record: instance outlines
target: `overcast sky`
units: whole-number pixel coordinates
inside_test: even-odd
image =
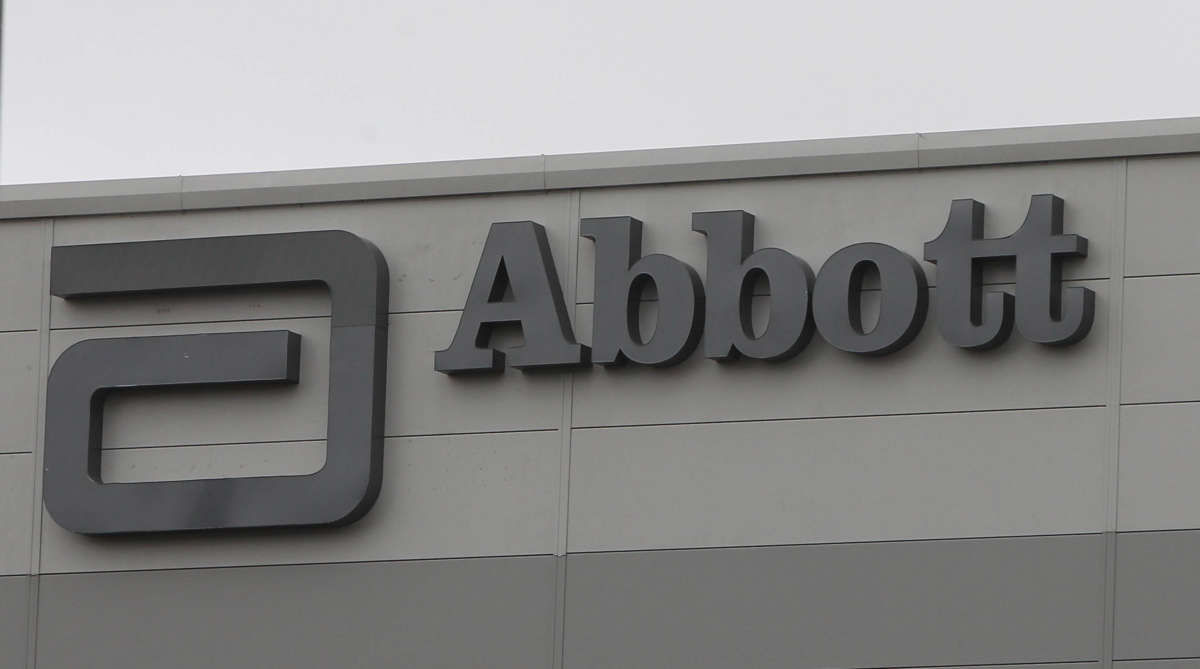
[[[0,100],[0,182],[13,183],[248,171],[981,128],[1200,115],[1200,1],[877,2],[582,0],[401,1],[301,0],[4,0]]]

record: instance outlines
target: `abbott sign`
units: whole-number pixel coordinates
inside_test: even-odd
[[[856,243],[836,251],[815,275],[805,260],[779,248],[754,249],[754,216],[741,210],[692,214],[692,229],[708,238],[707,287],[691,266],[664,254],[641,255],[641,222],[628,216],[581,220],[580,232],[596,244],[594,326],[591,350],[575,342],[543,228],[531,221],[493,224],[451,347],[436,354],[435,368],[443,373],[498,372],[507,364],[520,369],[597,364],[673,365],[688,357],[704,336],[704,355],[720,361],[742,356],[766,360],[787,359],[803,349],[815,330],[834,347],[854,354],[881,355],[900,350],[914,339],[925,322],[930,290],[918,261],[893,247],[877,243]],[[1053,195],[1034,195],[1022,226],[1011,237],[983,238],[984,205],[971,199],[954,200],[943,233],[925,245],[925,259],[937,265],[938,285],[935,292],[939,330],[948,342],[967,349],[985,349],[1004,343],[1014,327],[1028,340],[1051,345],[1072,344],[1086,336],[1093,322],[1095,294],[1089,288],[1061,286],[1061,262],[1067,256],[1087,256],[1087,238],[1062,233],[1063,200]],[[1000,290],[983,291],[982,267],[987,262],[1016,262],[1016,295]],[[750,323],[752,287],[764,275],[771,289],[770,318],[765,330],[756,336]],[[881,292],[878,322],[864,329],[860,301],[865,275],[871,268],[879,274]],[[645,285],[654,284],[660,301],[658,321],[652,336],[642,338],[637,306]],[[525,345],[500,351],[488,346],[491,327],[520,324]]]
[[[140,293],[319,283],[329,287],[332,305],[326,463],[320,471],[306,475],[105,484],[100,475],[104,398],[115,389],[299,382],[300,335],[289,331],[268,331],[82,340],[59,355],[47,380],[44,499],[51,516],[66,529],[92,534],[347,524],[363,516],[375,502],[381,483],[387,344],[389,269],[375,246],[345,231],[325,231],[60,247],[52,249],[50,293],[71,300]],[[435,370],[450,374],[629,363],[664,367],[685,360],[703,339],[706,358],[780,360],[799,354],[816,331],[835,348],[855,354],[884,355],[909,345],[924,324],[931,294],[919,261],[888,245],[866,242],[839,249],[815,273],[803,259],[777,248],[754,249],[754,216],[741,210],[692,214],[692,229],[708,238],[707,278],[703,283],[694,268],[665,254],[641,254],[641,221],[628,217],[583,219],[579,229],[596,247],[594,325],[591,348],[576,342],[544,229],[531,221],[492,224],[450,347],[435,354]],[[925,245],[925,260],[937,265],[936,314],[941,336],[958,347],[981,350],[1002,344],[1015,328],[1024,338],[1047,345],[1067,345],[1085,338],[1092,325],[1096,298],[1091,289],[1061,286],[1062,259],[1087,255],[1087,239],[1062,232],[1063,200],[1053,195],[1034,195],[1022,226],[1008,238],[983,237],[983,205],[973,200],[954,200],[943,232]],[[1015,263],[1016,291],[983,288],[982,267],[997,262]],[[864,328],[860,302],[867,273],[879,274],[880,302],[877,324]],[[759,334],[751,323],[752,288],[764,277],[770,288],[770,319]],[[652,335],[643,337],[638,308],[643,289],[654,285],[660,312]],[[493,328],[519,325],[525,344],[501,349],[490,345]]]

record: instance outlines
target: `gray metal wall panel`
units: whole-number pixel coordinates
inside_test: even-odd
[[[36,421],[39,379],[39,337],[37,332],[10,332],[0,334],[0,453],[29,452],[33,450],[36,436]]]
[[[704,236],[690,230],[692,212],[741,209],[756,215],[756,245],[779,247],[802,257],[816,270],[837,249],[856,242],[880,242],[892,245],[919,259],[923,257],[923,243],[937,237],[947,220],[952,199],[973,197],[987,205],[986,231],[989,236],[1004,236],[1016,230],[1024,219],[1032,194],[1054,193],[1065,199],[1064,227],[1067,232],[1081,234],[1090,240],[1087,260],[1065,265],[1065,278],[1100,278],[1109,276],[1110,234],[1117,211],[1117,180],[1123,167],[1118,160],[1019,166],[1000,166],[679,185],[586,190],[581,192],[580,209],[581,217],[629,215],[644,221],[643,252],[670,254],[694,266],[703,276],[707,249]],[[594,243],[583,238],[579,243],[578,301],[593,301]],[[994,270],[985,275],[990,280],[1008,279],[1010,272]],[[932,281],[935,267],[923,264]]]
[[[46,253],[46,231],[47,221],[14,221],[0,224],[0,331],[37,329],[41,321],[42,291],[42,271]]]
[[[789,361],[765,363],[746,359],[722,365],[697,354],[670,370],[637,367],[608,369],[596,368],[575,375],[572,424],[580,427],[909,413],[1102,405],[1106,402],[1107,348],[1107,281],[1082,282],[1097,291],[1096,324],[1087,339],[1071,347],[1048,347],[1028,342],[1015,335],[1002,347],[984,352],[964,351],[945,342],[933,326],[934,310],[918,338],[902,351],[882,357],[867,357],[836,351],[817,336],[801,354]],[[577,307],[578,330],[585,341],[590,341],[592,306]]]
[[[486,375],[464,378],[434,372],[434,351],[448,347],[458,323],[460,311],[431,314],[392,315],[389,328],[388,388],[389,392],[386,432],[389,436],[557,428],[562,424],[563,377],[559,374],[529,374],[510,368],[501,375]]]
[[[1200,404],[1196,403],[1125,406],[1121,408],[1120,427],[1118,531],[1193,528],[1200,527],[1200,490],[1195,483],[1200,469],[1200,452],[1195,435],[1200,434]]]
[[[1127,193],[1127,229],[1125,259],[1126,276],[1200,272],[1200,191],[1196,186],[1200,181],[1200,154],[1171,157],[1130,159],[1128,164]]]
[[[114,393],[105,402],[103,440],[106,448],[324,439],[326,431],[329,365],[328,343],[330,326],[328,317],[305,319],[54,331],[50,337],[50,357],[53,362],[68,346],[78,341],[95,338],[267,330],[291,330],[301,335],[300,383],[296,384],[211,388],[205,387],[132,390]]]
[[[50,295],[51,311],[51,328],[58,329],[123,326],[152,324],[219,322],[330,316],[329,292],[324,286],[255,287],[195,292],[187,291],[95,297],[79,300],[68,300]],[[193,236],[205,235],[202,228],[195,228]]]
[[[1200,275],[1125,279],[1121,401],[1129,403],[1200,400],[1200,313],[1193,306],[1200,303]]]
[[[28,591],[30,576],[0,576],[0,669],[26,669],[26,650],[28,634]]]
[[[191,535],[95,538],[71,534],[43,514],[41,565],[42,573],[383,560],[554,553],[558,507],[560,433],[556,431],[388,439],[385,443],[383,487],[375,507],[361,520],[346,528],[284,532],[203,533]],[[204,465],[204,458],[189,448],[154,449],[170,471]],[[256,451],[233,449],[218,454],[224,468],[255,465]]]
[[[33,454],[0,454],[0,575],[30,573],[30,556],[34,495],[34,461]]]
[[[549,667],[554,623],[555,558],[545,557],[410,562],[42,576],[38,624],[38,666],[42,669],[89,667],[104,668],[315,667]]]
[[[567,669],[602,667],[879,667],[1098,660],[1102,622],[1104,541],[1101,535],[622,553],[577,554],[568,556],[565,653]]]
[[[1000,412],[574,430],[572,438],[570,504],[570,550],[577,551],[813,543],[1094,532],[1104,531],[1107,416],[1103,408]]]
[[[154,448],[117,448],[104,450],[101,460],[101,480],[107,483],[131,483],[153,481],[168,481],[282,475],[303,475],[318,472],[326,463],[326,441],[307,441],[162,447]]]
[[[309,318],[272,321],[61,330],[51,334],[50,354],[53,360],[72,342],[90,338],[280,329],[293,330],[302,336],[300,381],[297,385],[232,388],[193,388],[137,390],[113,394],[105,404],[104,448],[312,440],[325,438],[327,414],[329,318]],[[556,375],[526,375],[514,369],[499,377],[463,379],[435,373],[433,369],[434,351],[448,345],[458,320],[458,312],[392,315],[389,326],[388,399],[385,433],[389,436],[402,436],[557,428],[561,422],[562,379]],[[32,436],[34,390],[25,389],[30,403],[29,413],[21,418]]]
[[[567,262],[569,194],[561,192],[359,202],[324,205],[232,209],[174,214],[150,214],[116,217],[80,217],[55,222],[54,245],[59,245],[331,229],[348,230],[374,243],[384,255],[390,267],[390,309],[391,313],[462,309],[491,222],[532,219],[546,228],[560,277],[566,277]],[[258,305],[252,300],[236,302],[222,309],[199,302],[167,300],[153,302],[170,310],[157,313],[139,305],[123,310],[76,310],[64,300],[53,301],[51,324],[55,327],[202,321],[295,316],[296,299],[277,305]],[[315,295],[302,308],[312,314],[328,307]]]
[[[1197,566],[1200,562],[1200,530],[1117,534],[1114,651],[1115,659],[1146,659],[1200,657],[1200,635],[1197,631],[1197,622],[1200,618],[1200,580],[1197,576]]]
[[[1114,663],[1115,669],[1200,669],[1200,658],[1193,658],[1189,659],[1153,660],[1127,661],[1123,661]]]

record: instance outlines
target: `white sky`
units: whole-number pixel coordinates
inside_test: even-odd
[[[877,2],[581,0],[404,1],[304,0],[4,0],[0,100],[0,182],[13,183],[266,170],[621,149],[1200,115],[1200,1]]]

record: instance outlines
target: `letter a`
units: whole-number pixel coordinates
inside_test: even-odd
[[[543,226],[529,221],[494,223],[491,227],[451,347],[435,353],[435,370],[448,374],[502,371],[506,360],[513,368],[526,369],[582,365],[590,362],[590,349],[576,342],[565,306],[554,263]],[[489,346],[493,326],[520,324],[525,344],[500,351]],[[511,289],[512,299],[505,300],[506,289]]]

